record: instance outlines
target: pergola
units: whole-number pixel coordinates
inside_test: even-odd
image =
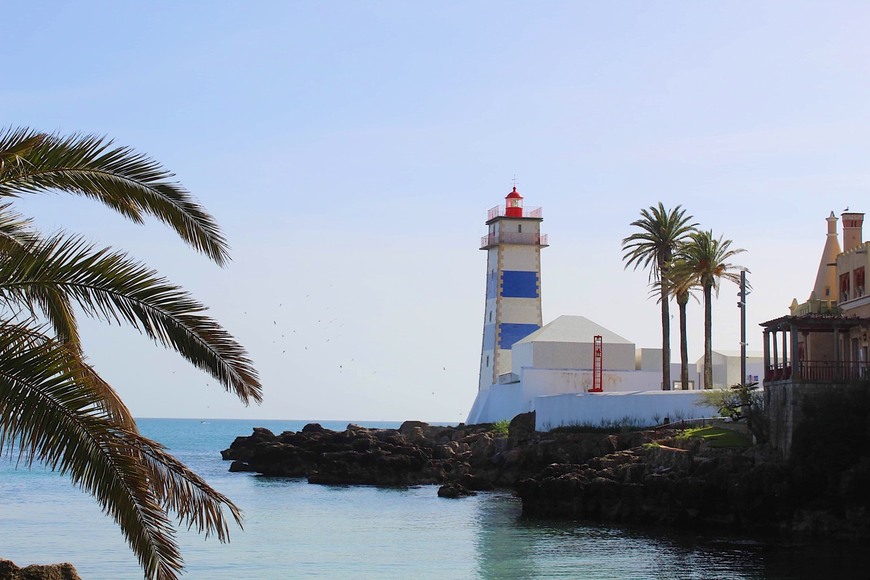
[[[786,380],[797,381],[832,382],[849,382],[866,378],[866,368],[860,368],[857,361],[844,360],[840,345],[840,335],[856,327],[870,328],[870,318],[850,317],[828,314],[815,314],[800,316],[785,316],[762,323],[764,339],[764,354],[765,382]],[[819,333],[832,334],[834,360],[807,360],[802,356],[795,356],[799,351],[799,336],[803,335],[806,339],[809,335]]]

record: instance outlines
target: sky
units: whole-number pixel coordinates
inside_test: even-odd
[[[0,85],[3,125],[54,132],[103,134],[159,160],[215,216],[230,241],[233,261],[221,269],[185,246],[170,229],[153,220],[140,227],[87,200],[60,195],[31,196],[15,203],[45,231],[65,230],[123,249],[190,291],[249,351],[265,385],[264,403],[246,407],[207,376],[128,328],[83,321],[83,341],[91,361],[139,417],[463,421],[476,395],[484,311],[485,253],[478,250],[488,208],[502,204],[515,179],[528,207],[541,207],[550,244],[541,254],[544,323],[564,314],[583,315],[643,347],[661,346],[660,308],[650,297],[646,272],[623,269],[621,242],[644,207],[681,205],[701,225],[746,250],[736,261],[751,270],[747,313],[749,350],[761,350],[760,322],[786,314],[792,299],[806,300],[815,280],[830,211],[865,211],[870,182],[870,6],[865,2],[779,2],[495,2],[288,2],[21,2],[5,5],[0,43],[6,55]],[[713,348],[739,349],[737,286],[725,282],[713,311]],[[703,355],[702,305],[689,303],[690,360]],[[679,346],[676,329],[671,338],[676,360]]]

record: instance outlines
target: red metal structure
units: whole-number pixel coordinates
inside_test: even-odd
[[[603,350],[603,339],[601,335],[595,335],[593,342],[593,358],[592,387],[588,392],[603,392],[602,383],[602,372]]]

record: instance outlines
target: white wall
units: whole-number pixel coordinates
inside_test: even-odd
[[[521,391],[522,387],[520,383],[503,385],[494,385],[479,391],[466,421],[467,424],[489,423],[505,419],[509,420],[519,414],[532,410],[532,401],[524,398]]]
[[[512,352],[511,369],[514,374],[521,375],[523,368],[529,368],[533,366],[533,343],[528,342],[526,343],[518,342],[511,347]]]
[[[638,370],[651,371],[657,371],[661,374],[662,366],[662,349],[646,348],[640,348],[638,351],[638,357],[640,364]]]
[[[540,263],[539,259],[540,247],[532,245],[512,245],[506,246],[502,245],[501,262],[501,269],[509,271],[530,271],[539,272],[540,268]]]
[[[585,343],[575,342],[549,342],[541,341],[532,343],[532,366],[545,369],[591,369],[593,365],[593,345],[590,341]],[[636,367],[635,354],[635,348],[633,344],[605,344],[603,346],[603,369],[608,370],[615,370],[634,371]]]
[[[540,325],[541,320],[540,305],[540,299],[528,298],[520,298],[502,297],[499,305],[500,313],[498,322],[505,323],[535,324]]]
[[[536,412],[536,431],[547,431],[559,426],[582,425],[598,426],[606,422],[621,422],[627,419],[645,425],[651,425],[662,422],[666,416],[672,422],[684,419],[708,417],[716,415],[716,411],[709,407],[698,405],[702,397],[702,391],[647,391],[632,393],[604,393],[568,394],[537,397],[534,401],[534,408]]]
[[[714,351],[713,356],[713,387],[717,389],[725,388],[729,388],[734,385],[743,382],[740,371],[741,363],[739,356],[723,355]],[[761,379],[763,376],[763,357],[751,357],[747,356],[746,371],[747,375],[757,375]],[[698,384],[703,389],[703,358],[697,362],[697,372],[700,374],[701,380]]]
[[[523,386],[523,396],[528,399],[543,395],[552,395],[566,393],[583,393],[592,387],[592,370],[524,368],[521,372],[521,382]],[[657,372],[629,371],[604,371],[602,374],[603,388],[605,392],[620,392],[646,390],[660,390],[661,373]]]

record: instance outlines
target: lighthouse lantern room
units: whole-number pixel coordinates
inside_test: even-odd
[[[484,389],[498,382],[510,382],[512,345],[540,328],[542,324],[540,250],[547,245],[547,237],[539,232],[543,214],[539,208],[524,211],[521,194],[514,188],[505,198],[505,206],[489,209],[487,222],[488,234],[481,239],[481,250],[487,251],[486,301],[480,367],[479,389]]]

